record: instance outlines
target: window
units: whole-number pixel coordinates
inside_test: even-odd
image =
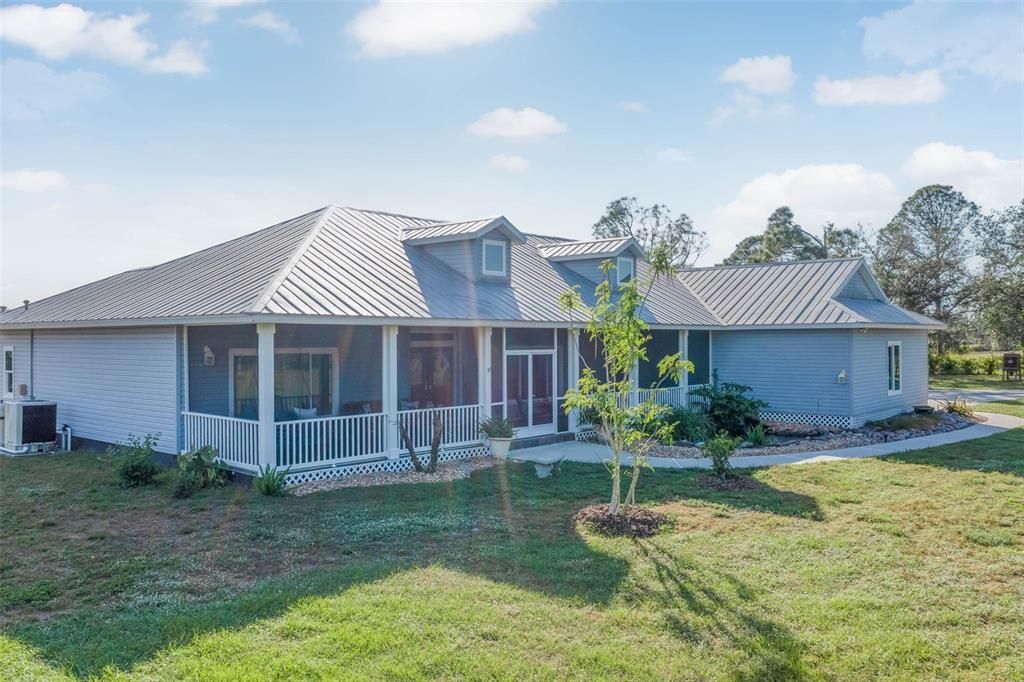
[[[617,258],[616,268],[617,274],[617,284],[621,285],[632,280],[634,273],[634,266],[633,259],[628,257],[621,256]]]
[[[14,348],[9,346],[3,348],[3,379],[2,392],[4,397],[14,397]]]
[[[334,414],[338,411],[336,391],[337,379],[337,351],[333,349],[280,349],[275,352],[274,372],[275,404],[275,421],[309,418]],[[244,349],[232,349],[229,354],[232,374],[229,380],[230,408],[232,416],[248,419],[258,419],[258,360],[254,350]]]
[[[483,242],[483,274],[493,276],[505,276],[506,272],[506,242],[498,240],[485,240]]]
[[[900,394],[902,392],[901,373],[901,342],[895,342],[891,341],[887,343],[888,361],[888,395]]]

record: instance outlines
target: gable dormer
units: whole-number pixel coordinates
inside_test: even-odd
[[[420,227],[403,229],[401,236],[402,242],[422,249],[472,281],[501,284],[509,284],[511,271],[511,248],[513,244],[525,243],[526,238],[514,225],[503,216],[467,221],[430,224]]]
[[[637,241],[631,237],[614,238],[588,241],[571,241],[549,244],[538,247],[542,256],[552,262],[557,262],[589,280],[596,283],[604,279],[602,263],[607,260],[612,261],[613,268],[609,273],[613,283],[617,286],[633,279],[637,271],[637,261],[647,257]]]
[[[888,298],[866,264],[862,260],[859,265],[841,286],[834,298],[841,298],[871,300],[876,300],[888,302]]]

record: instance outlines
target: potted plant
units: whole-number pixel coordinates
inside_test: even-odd
[[[494,457],[501,459],[506,459],[512,441],[515,436],[515,431],[510,420],[499,416],[492,416],[481,421],[479,430],[488,440],[491,452]]]

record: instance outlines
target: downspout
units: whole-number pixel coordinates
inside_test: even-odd
[[[35,400],[34,387],[34,330],[30,330],[29,359],[29,398]]]

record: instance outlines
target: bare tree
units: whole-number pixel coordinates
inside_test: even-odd
[[[664,203],[643,207],[635,197],[622,197],[609,203],[604,214],[594,225],[592,231],[595,238],[606,238],[630,236],[636,239],[647,253],[653,253],[659,246],[667,249],[669,260],[673,267],[678,268],[692,265],[706,249],[708,244],[706,233],[695,228],[690,217],[682,213],[675,217]]]

